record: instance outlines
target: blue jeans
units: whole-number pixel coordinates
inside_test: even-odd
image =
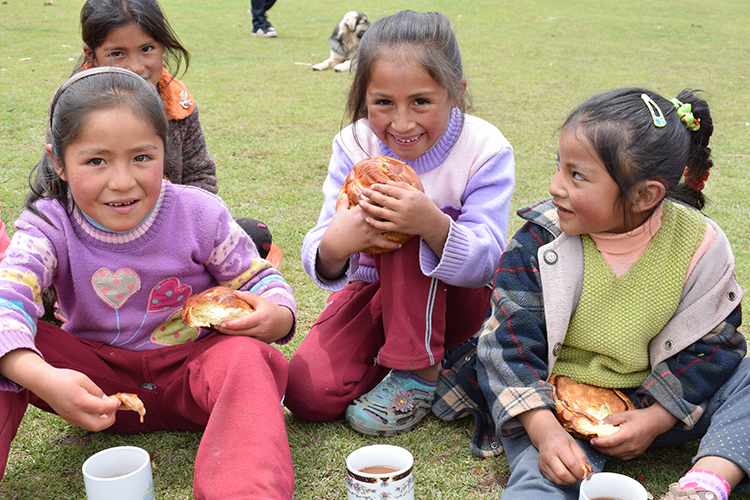
[[[738,492],[750,492],[750,456],[750,434],[747,430],[750,426],[750,358],[745,358],[730,377],[708,402],[705,412],[690,431],[674,427],[654,440],[649,449],[688,442],[701,439],[697,454],[693,459],[693,463],[704,456],[718,456],[730,460],[742,468],[746,475],[733,491]],[[501,439],[511,473],[508,485],[502,496],[503,500],[542,498],[546,500],[578,500],[580,481],[563,488],[546,479],[539,470],[539,453],[524,432],[518,437]],[[592,448],[586,440],[576,440],[588,459],[595,473],[602,471],[608,457]]]
[[[275,4],[276,0],[251,0],[251,12],[253,20],[253,29],[266,29],[270,24],[266,18],[266,12]]]

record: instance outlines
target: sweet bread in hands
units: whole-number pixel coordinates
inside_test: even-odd
[[[217,286],[192,296],[185,302],[181,311],[181,318],[189,325],[195,327],[214,328],[223,322],[239,318],[254,312],[254,308],[245,301],[236,296],[229,287]]]
[[[621,392],[615,389],[598,387],[586,384],[578,383],[568,377],[554,374],[550,376],[549,382],[553,387],[553,396],[555,401],[558,421],[572,436],[584,439],[590,439],[594,437],[605,437],[611,435],[620,430],[618,426],[600,423],[604,418],[610,414],[622,412],[635,409],[633,402]]]
[[[358,205],[363,190],[368,188],[373,184],[385,184],[389,181],[404,182],[423,192],[424,188],[416,172],[408,164],[390,157],[380,156],[365,159],[357,163],[349,173],[339,192],[339,198],[344,194],[348,196],[349,208]],[[410,239],[411,235],[395,232],[385,232],[381,235],[391,241],[403,244]],[[378,247],[369,247],[362,252],[372,254],[385,253],[392,250]]]

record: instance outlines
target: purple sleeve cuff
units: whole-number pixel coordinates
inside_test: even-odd
[[[288,343],[292,340],[296,333],[297,322],[296,311],[296,304],[293,299],[289,299],[285,297],[279,297],[274,301],[279,305],[285,307],[291,310],[293,317],[293,324],[289,332],[283,337],[273,342],[279,345],[283,345]]]

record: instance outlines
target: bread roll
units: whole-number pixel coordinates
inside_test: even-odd
[[[373,184],[386,184],[389,180],[407,183],[424,193],[424,188],[416,172],[407,164],[394,158],[379,156],[365,159],[356,164],[349,173],[339,192],[339,198],[344,194],[348,196],[349,208],[358,205],[363,189],[369,188]],[[381,234],[387,239],[402,244],[410,239],[411,235],[395,232],[385,232]],[[375,254],[388,252],[392,250],[377,247],[370,247],[362,251],[366,253]]]
[[[214,328],[223,322],[242,317],[254,311],[250,305],[233,294],[233,290],[227,287],[217,286],[192,296],[184,303],[181,313],[182,319],[190,326],[197,327]]]
[[[586,439],[609,436],[619,431],[619,427],[613,425],[600,423],[607,415],[635,409],[635,404],[621,392],[615,389],[603,388],[585,384],[580,384],[565,376],[554,374],[550,376],[549,383],[553,385],[553,395],[556,405],[557,419],[568,432],[575,437]]]

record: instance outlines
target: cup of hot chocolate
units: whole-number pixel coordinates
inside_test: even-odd
[[[348,500],[360,499],[379,500],[383,498],[405,500],[414,500],[413,455],[407,450],[398,446],[378,444],[362,447],[350,453],[346,460],[347,472],[346,483]]]

